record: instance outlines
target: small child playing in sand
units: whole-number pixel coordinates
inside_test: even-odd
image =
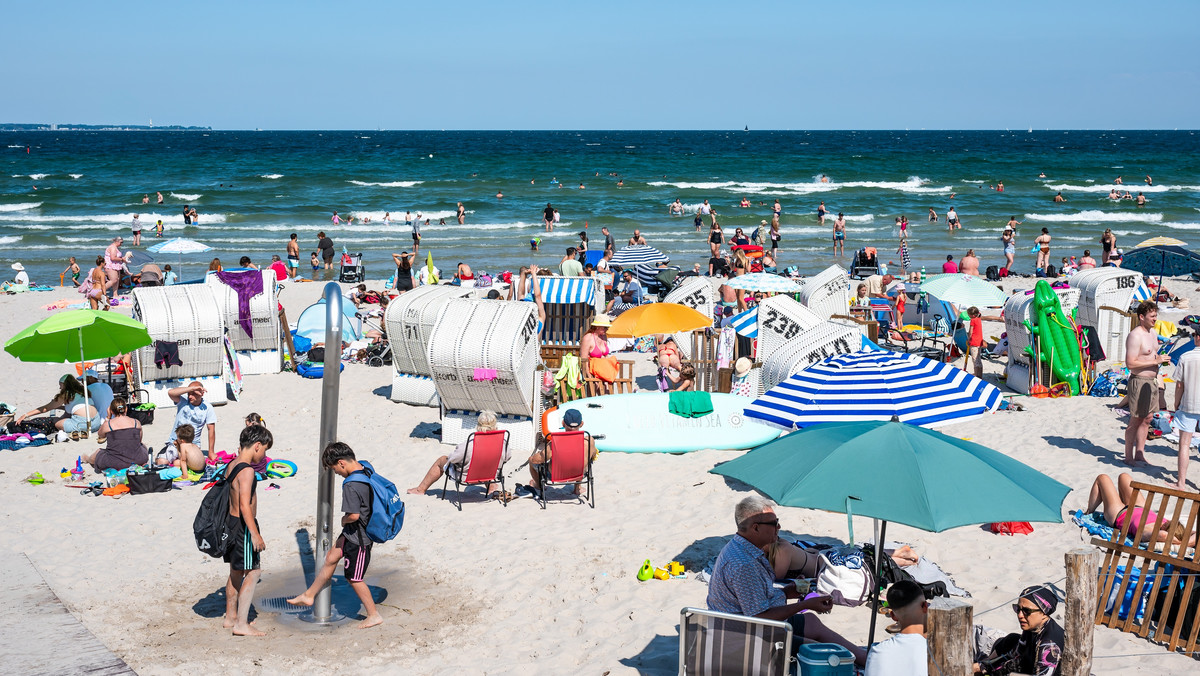
[[[261,574],[260,552],[266,548],[260,532],[257,517],[256,478],[251,466],[262,461],[274,442],[269,430],[260,425],[244,427],[240,435],[238,455],[228,470],[227,478],[230,485],[229,506],[230,546],[224,558],[230,567],[226,590],[226,611],[223,626],[239,636],[263,636],[266,634],[249,623],[249,611],[253,601],[254,590]]]
[[[339,561],[343,561],[344,576],[362,603],[365,619],[359,623],[358,628],[367,628],[381,624],[383,620],[376,608],[369,588],[363,580],[370,562],[372,542],[365,531],[365,524],[371,519],[372,497],[370,484],[359,481],[344,481],[342,485],[342,532],[335,544],[328,552],[324,562],[310,587],[301,595],[287,600],[290,605],[312,606],[316,596],[331,580]],[[364,466],[356,460],[354,452],[346,443],[332,441],[322,452],[322,465],[344,478],[356,472],[365,472]]]
[[[79,277],[81,273],[81,267],[76,263],[76,258],[73,256],[69,258],[69,264],[62,274],[64,278],[69,275],[75,287],[80,287]]]

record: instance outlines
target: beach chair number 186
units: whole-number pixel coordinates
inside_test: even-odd
[[[782,336],[786,339],[790,339],[796,336],[800,332],[801,328],[799,324],[773,309],[766,308],[766,317],[762,319],[762,327],[770,330]]]

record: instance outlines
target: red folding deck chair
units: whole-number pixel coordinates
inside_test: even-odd
[[[482,485],[486,486],[494,482],[500,483],[502,492],[504,491],[503,460],[509,441],[509,433],[506,429],[471,433],[467,440],[467,451],[466,456],[470,460],[460,464],[448,464],[444,473],[445,477],[441,498],[445,500],[448,483],[452,478],[456,485],[456,492],[461,492],[463,486]],[[456,505],[461,512],[462,504],[460,500]],[[503,501],[506,507],[508,501]]]
[[[540,469],[542,508],[545,509],[547,504],[546,489],[550,486],[572,486],[579,482],[587,482],[587,495],[590,506],[594,509],[594,481],[590,455],[591,435],[582,430],[553,432],[548,436],[547,443],[549,456],[547,462]]]

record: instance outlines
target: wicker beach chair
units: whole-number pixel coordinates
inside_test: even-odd
[[[444,481],[441,498],[445,499],[449,481],[454,480],[456,492],[461,493],[463,486],[483,485],[485,489],[490,483],[499,482],[504,493],[503,458],[508,446],[510,436],[507,430],[488,431],[471,433],[467,440],[467,455],[469,462],[447,466],[444,475]],[[462,504],[460,499],[456,505],[461,512]],[[507,501],[502,500],[503,503],[507,506]]]
[[[679,674],[683,676],[715,676],[729,674],[754,674],[758,676],[786,676],[790,674],[793,628],[789,623],[686,607],[681,610],[680,621]]]
[[[587,498],[591,507],[595,508],[594,491],[594,480],[590,455],[591,437],[585,430],[555,432],[550,434],[546,442],[548,457],[546,462],[540,469],[541,496],[542,508],[546,509],[547,499],[547,488],[551,486],[572,486],[580,482],[587,482]]]

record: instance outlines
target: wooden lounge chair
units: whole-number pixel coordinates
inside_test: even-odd
[[[504,492],[503,459],[509,443],[509,432],[505,430],[488,431],[471,433],[467,440],[467,462],[449,465],[445,468],[443,489],[440,498],[445,499],[449,480],[454,480],[457,492],[461,492],[463,486],[483,485],[486,491],[488,485],[495,482],[500,484],[502,493]],[[462,504],[460,499],[456,506],[461,512]],[[502,500],[506,507],[508,501]]]

